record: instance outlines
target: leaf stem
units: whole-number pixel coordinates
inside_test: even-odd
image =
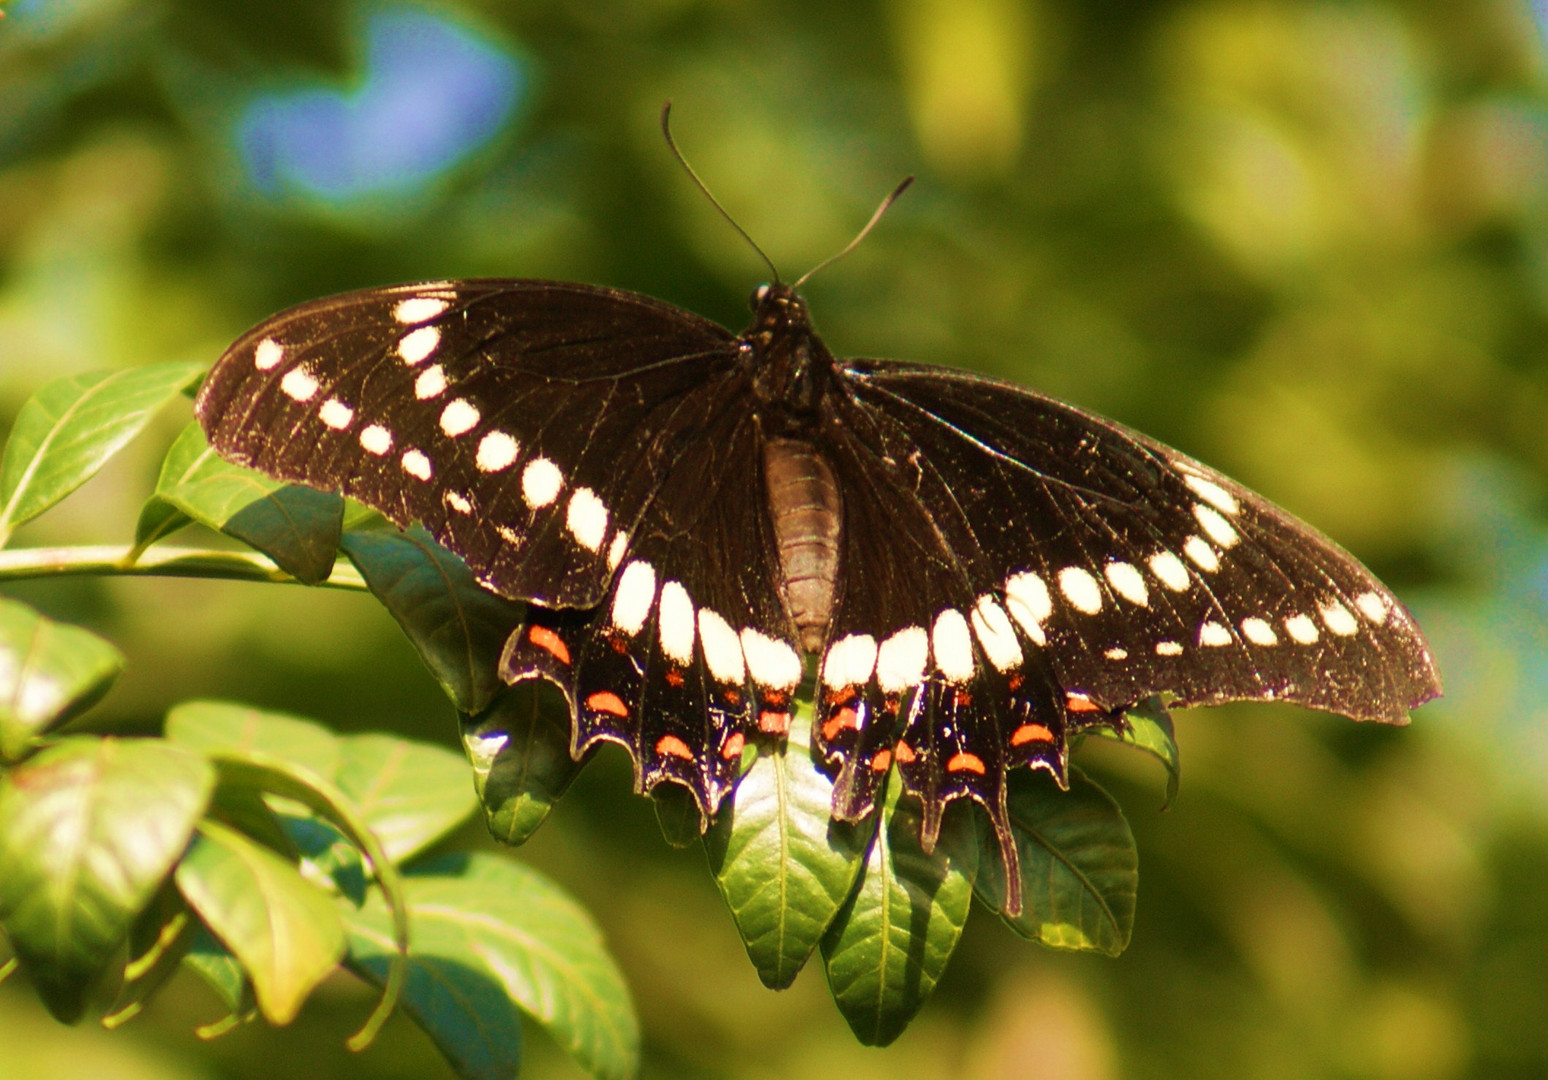
[[[174,547],[158,548],[137,555],[132,544],[19,549],[0,552],[0,581],[81,575],[180,577],[300,584],[296,579],[256,552]],[[341,559],[321,586],[364,591],[366,583],[351,563]]]

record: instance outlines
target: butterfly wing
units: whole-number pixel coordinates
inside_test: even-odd
[[[1326,537],[1261,497],[1176,451],[1102,418],[1004,382],[924,366],[865,361],[849,365],[855,403],[887,420],[872,422],[872,448],[886,456],[917,450],[921,484],[933,486],[932,514],[972,573],[975,587],[1004,598],[1023,635],[1047,651],[1062,685],[1110,709],[1165,692],[1184,706],[1238,700],[1285,700],[1359,719],[1404,722],[1407,711],[1441,692],[1432,655],[1407,610],[1368,570]]]
[[[599,740],[625,745],[634,760],[637,789],[648,791],[665,781],[680,784],[692,791],[707,822],[740,775],[741,751],[751,738],[784,735],[803,667],[792,624],[778,593],[779,559],[766,506],[762,431],[751,407],[749,380],[728,384],[710,398],[718,407],[695,441],[677,457],[635,533],[629,552],[603,603],[591,612],[557,612],[530,607],[527,623],[511,637],[500,670],[508,683],[541,676],[564,690],[575,718],[571,751],[578,760]]]
[[[354,496],[400,524],[419,520],[497,593],[553,606],[588,607],[600,600],[638,522],[682,447],[704,426],[717,380],[731,377],[737,352],[732,336],[720,326],[685,311],[637,294],[564,283],[516,280],[465,280],[371,289],[300,305],[256,326],[225,352],[199,394],[195,409],[213,447],[225,457],[286,480]]]

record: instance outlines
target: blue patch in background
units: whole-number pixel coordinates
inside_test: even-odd
[[[267,195],[295,191],[335,203],[420,189],[493,140],[512,118],[523,84],[520,64],[510,52],[486,38],[419,10],[397,10],[374,13],[365,22],[366,73],[358,89],[347,92],[321,87],[273,93],[255,100],[238,120],[236,133],[242,158],[252,182]]]

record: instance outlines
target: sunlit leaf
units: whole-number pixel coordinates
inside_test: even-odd
[[[0,459],[0,547],[16,526],[48,509],[94,475],[108,459],[141,431],[159,409],[202,374],[202,366],[185,363],[167,363],[114,371],[100,371],[65,377],[46,385],[23,405]]]
[[[128,934],[133,922],[183,851],[213,786],[214,772],[201,757],[161,740],[70,738],[48,748],[0,778],[0,924],[51,1012],[68,1023],[81,1016],[89,991]]]
[[[26,755],[35,737],[51,730],[97,701],[111,686],[124,667],[124,657],[111,643],[84,629],[49,620],[19,602],[0,597],[0,760],[15,761]]]
[[[901,781],[894,774],[883,809],[880,828],[871,845],[860,885],[821,941],[830,988],[841,1011],[857,1038],[866,1045],[885,1046],[897,1037],[930,996],[954,950],[969,913],[979,861],[978,837],[970,806],[963,800],[950,805],[944,817],[938,842],[932,853],[923,852],[919,840],[920,813],[917,799],[901,794]]]
[[[134,543],[136,556],[163,538],[193,523],[193,518],[160,496],[152,495],[142,506],[136,523]]]
[[[351,800],[392,861],[399,862],[423,850],[457,827],[477,809],[477,798],[464,761],[453,752],[430,744],[377,734],[346,736],[342,741],[343,754],[335,779],[340,788]]]
[[[608,954],[596,925],[575,901],[533,870],[496,856],[459,854],[417,865],[404,876],[415,936],[403,1006],[432,1036],[464,1077],[509,1077],[519,1051],[508,1003],[514,1003],[534,1018],[593,1075],[622,1080],[638,1069],[639,1029],[622,975]],[[350,963],[372,978],[380,979],[390,947],[383,907],[375,897],[361,910],[345,915],[350,927]]]
[[[1021,864],[1023,911],[1018,917],[1001,916],[1021,936],[1056,948],[1093,950],[1116,956],[1127,946],[1132,930],[1138,880],[1137,852],[1127,820],[1109,795],[1075,768],[1069,768],[1069,791],[1062,791],[1047,772],[1020,770],[1011,773],[1008,807]],[[988,855],[997,846],[987,826],[982,839],[986,860],[977,882],[978,895],[992,911],[1003,910],[1004,875],[998,860]]]
[[[235,830],[212,820],[200,824],[196,840],[176,870],[176,883],[191,907],[238,959],[253,986],[261,1012],[271,1023],[285,1024],[292,1020],[316,985],[336,967],[345,950],[344,931],[337,909],[328,895],[302,878],[295,866]]]
[[[474,714],[486,707],[502,684],[496,671],[505,640],[521,621],[522,605],[500,598],[478,586],[466,564],[436,543],[420,528],[402,532],[355,532],[346,535],[341,546],[360,571],[371,590],[403,628],[424,662],[460,711]]]
[[[222,530],[230,519],[244,508],[278,490],[283,484],[259,473],[225,461],[210,448],[199,425],[190,422],[175,440],[163,460],[154,495],[193,519],[215,530]]]
[[[761,979],[772,988],[786,988],[807,961],[848,896],[862,867],[874,824],[850,825],[831,820],[832,783],[814,766],[807,744],[812,706],[804,701],[786,742],[759,754],[751,769],[740,780],[733,801],[723,808],[705,839],[711,869]]]
[[[339,738],[316,722],[284,713],[214,700],[196,700],[180,703],[168,712],[165,727],[167,738],[177,743],[206,753],[259,751],[307,769],[324,780],[334,780],[343,754]]]
[[[526,841],[536,830],[582,766],[570,757],[571,725],[568,709],[558,691],[541,679],[523,681],[501,691],[483,714],[462,717],[462,739],[491,835],[505,844],[517,845]]]

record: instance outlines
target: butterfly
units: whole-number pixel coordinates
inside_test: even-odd
[[[1394,722],[1441,691],[1433,658],[1409,611],[1354,558],[1309,526],[1208,466],[1109,420],[1005,381],[923,364],[833,357],[813,328],[806,304],[789,284],[759,286],[750,327],[741,334],[651,297],[589,285],[531,280],[452,280],[374,288],[302,304],[262,322],[231,345],[203,384],[195,409],[212,446],[224,457],[282,479],[355,497],[401,525],[419,521],[493,592],[529,603],[499,662],[503,680],[549,679],[569,700],[576,760],[602,739],[628,748],[641,790],[672,782],[689,789],[707,820],[734,790],[746,745],[786,735],[808,655],[817,659],[813,752],[834,781],[833,817],[852,822],[872,814],[892,770],[923,805],[921,841],[932,846],[948,803],[968,797],[988,811],[1008,871],[1017,861],[1005,804],[1010,769],[1045,769],[1063,783],[1071,737],[1100,724],[1122,730],[1124,709],[1157,694],[1185,707],[1237,700],[1283,700],[1360,719]]]

